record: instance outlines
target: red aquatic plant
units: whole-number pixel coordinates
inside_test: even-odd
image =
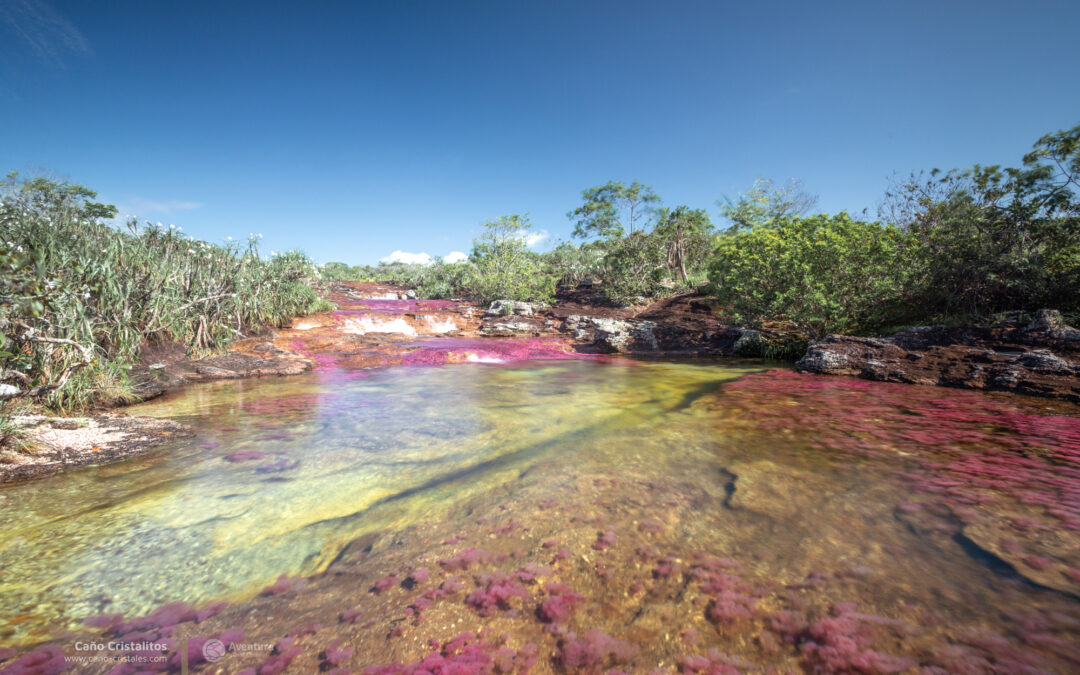
[[[586,599],[564,583],[553,583],[546,586],[545,591],[548,597],[542,602],[537,611],[539,618],[543,621],[549,623],[564,623],[569,619],[580,604]]]
[[[510,577],[496,573],[491,575],[484,575],[480,578],[478,588],[466,598],[465,602],[482,616],[491,616],[498,610],[508,610],[512,608],[511,600],[515,598],[526,599],[530,597],[528,591]]]
[[[626,642],[610,636],[598,629],[592,629],[580,637],[573,633],[567,634],[562,643],[558,656],[559,662],[566,668],[575,668],[591,672],[600,672],[607,668],[628,664],[638,652],[637,648]]]

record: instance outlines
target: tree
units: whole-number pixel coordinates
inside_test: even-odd
[[[702,209],[691,209],[687,206],[679,206],[672,210],[660,209],[658,216],[658,221],[653,233],[661,242],[666,252],[666,268],[672,276],[678,274],[684,283],[689,279],[688,269],[692,272],[700,268],[711,253],[713,228],[707,212]]]
[[[583,190],[583,205],[567,214],[568,219],[577,220],[573,235],[583,239],[594,237],[609,239],[632,235],[638,231],[646,231],[654,206],[661,201],[651,187],[641,184],[636,179],[629,187],[618,181],[611,181],[604,185]]]
[[[814,340],[833,332],[845,332],[874,326],[880,319],[879,304],[896,296],[900,283],[901,234],[895,228],[856,220],[843,213],[833,216],[823,215],[801,218],[784,217],[750,229],[721,237],[709,271],[710,292],[732,311],[736,319],[755,321],[766,319],[789,321]]]
[[[5,191],[17,190],[21,195],[27,208],[34,210],[48,210],[61,216],[69,215],[88,220],[109,219],[116,216],[117,210],[116,206],[90,201],[98,196],[96,192],[82,185],[65,182],[58,182],[52,179],[40,176],[25,180],[20,179],[18,172],[11,171],[7,174],[3,183]]]
[[[474,240],[470,260],[473,264],[473,276],[469,284],[469,289],[475,298],[483,302],[498,300],[511,300],[549,302],[553,299],[556,279],[543,271],[539,256],[528,249],[526,241],[532,226],[527,216],[512,214],[483,223],[484,232]]]
[[[886,219],[907,233],[913,252],[908,301],[929,313],[946,316],[957,314],[979,318],[1000,311],[1052,306],[1074,311],[1080,308],[1076,289],[1080,283],[1080,201],[1076,194],[1080,172],[1080,126],[1042,137],[1024,159],[1023,168],[976,165],[968,169],[913,175],[888,191],[882,212]]]
[[[729,232],[734,232],[755,227],[780,218],[801,216],[807,214],[817,203],[818,197],[803,191],[801,181],[794,179],[777,187],[772,179],[759,178],[748,192],[739,196],[736,201],[724,196],[724,203],[719,203],[721,215],[733,222]]]

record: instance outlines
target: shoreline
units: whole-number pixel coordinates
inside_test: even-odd
[[[494,347],[500,338],[518,338],[521,342],[544,340],[543,350],[596,355],[727,357],[770,357],[769,348],[794,342],[791,331],[747,329],[722,322],[700,295],[679,294],[640,307],[613,307],[594,303],[597,298],[588,288],[563,294],[555,304],[542,308],[517,301],[486,309],[464,301],[414,300],[406,288],[365,282],[334,282],[325,294],[339,309],[294,318],[290,327],[237,341],[226,352],[192,360],[178,343],[147,344],[141,362],[131,374],[143,402],[193,384],[230,379],[294,375],[327,368],[364,369],[394,366],[421,352],[416,347],[440,338],[469,340]],[[1059,313],[1042,309],[1029,324],[1015,322],[994,328],[914,328],[883,339],[832,335],[810,345],[795,366],[799,372],[893,382],[981,390],[1077,402],[1080,396],[1080,332],[1064,324]],[[27,416],[22,419],[35,424],[26,431],[31,451],[9,452],[0,464],[0,484],[13,484],[53,475],[71,467],[113,463],[145,454],[168,441],[194,433],[183,425],[158,418],[131,416],[113,409],[75,417]],[[424,363],[497,358],[441,351]],[[534,350],[510,358],[529,358]]]

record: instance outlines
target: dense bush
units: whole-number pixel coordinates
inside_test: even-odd
[[[978,166],[965,170],[914,176],[888,192],[885,215],[906,233],[911,251],[907,292],[900,301],[923,317],[972,321],[1004,311],[1054,307],[1070,312],[1080,311],[1080,200],[1076,193],[1080,179],[1080,127],[1045,136],[1025,158],[1023,169]]]
[[[483,304],[502,299],[547,303],[553,301],[557,280],[553,275],[546,272],[539,255],[529,250],[526,241],[531,225],[526,216],[509,215],[484,223],[484,232],[475,240],[470,257],[471,266],[466,284],[469,297]]]
[[[377,281],[378,276],[374,267],[363,265],[351,266],[345,263],[339,262],[328,262],[320,267],[320,276],[325,281],[359,281],[370,282]]]
[[[671,209],[657,208],[661,198],[648,186],[635,181],[628,185],[613,180],[604,185],[583,190],[581,206],[566,215],[575,222],[574,236],[589,241],[581,247],[600,253],[594,265],[602,280],[604,293],[617,302],[631,303],[668,294],[674,289],[688,289],[701,279],[713,235],[712,226],[705,211],[682,206]]]
[[[845,212],[834,216],[784,217],[720,237],[709,271],[710,291],[737,320],[756,322],[767,319],[791,322],[810,337],[819,338],[831,332],[844,332],[870,328],[878,323],[881,304],[894,298],[901,288],[903,246],[897,228],[852,219]]]
[[[556,279],[558,286],[571,288],[576,287],[586,278],[599,279],[602,271],[602,263],[604,256],[603,246],[595,242],[591,242],[579,245],[569,242],[562,242],[546,253],[541,254],[541,259],[546,270]]]
[[[710,268],[711,290],[739,318],[754,321],[769,319],[792,321],[813,338],[829,332],[878,332],[905,324],[950,323],[984,323],[1003,312],[1053,307],[1075,315],[1080,309],[1080,130],[1079,126],[1042,137],[1019,169],[990,166],[913,176],[889,191],[882,213],[888,225],[853,221],[845,213],[837,216],[793,217],[813,200],[791,188],[776,191],[769,185],[756,185],[749,196],[723,210],[734,226],[720,239]]]
[[[156,338],[181,341],[196,353],[219,348],[245,333],[288,321],[292,317],[328,306],[311,287],[319,272],[308,258],[297,251],[262,259],[257,251],[257,236],[242,244],[219,246],[192,239],[177,229],[129,221],[125,231],[99,221],[114,214],[113,208],[89,201],[96,195],[85,187],[38,178],[22,182],[12,173],[2,185],[3,201],[0,211],[0,263],[4,267],[0,282],[0,334],[4,335],[0,359],[3,381],[23,393],[47,394],[52,405],[64,407],[129,396],[127,374],[145,340]]]

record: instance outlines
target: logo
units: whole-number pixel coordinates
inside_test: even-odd
[[[202,645],[202,653],[207,662],[213,663],[217,661],[225,655],[226,651],[226,647],[223,642],[217,639],[209,639]]]

